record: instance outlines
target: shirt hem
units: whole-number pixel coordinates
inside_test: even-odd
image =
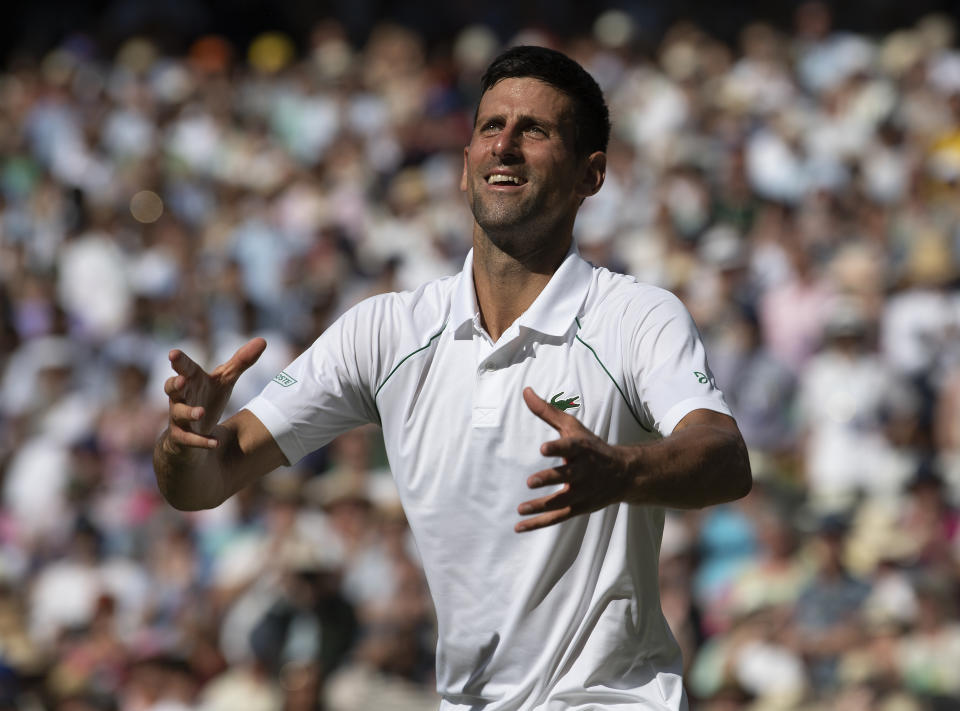
[[[283,436],[289,432],[287,420],[276,406],[262,395],[257,395],[244,407],[249,411],[262,423],[271,435],[291,466],[308,453],[302,452],[295,442],[290,442],[293,438]]]
[[[698,409],[705,409],[733,416],[724,400],[717,397],[696,397],[683,400],[671,407],[661,421],[659,429],[664,437],[670,435],[681,420],[692,411]]]

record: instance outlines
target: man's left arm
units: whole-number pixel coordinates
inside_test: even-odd
[[[563,488],[548,495],[519,504],[518,512],[527,517],[514,527],[519,532],[541,528],[620,502],[676,508],[697,508],[733,500],[745,495],[751,490],[752,480],[746,448],[734,419],[726,414],[706,409],[696,409],[685,415],[668,436],[656,442],[642,445],[610,445],[595,435],[573,416],[559,411],[526,387],[522,396],[530,410],[558,431],[560,438],[543,443],[539,451],[545,456],[563,458],[563,464],[531,474],[526,484],[532,489],[563,484]]]

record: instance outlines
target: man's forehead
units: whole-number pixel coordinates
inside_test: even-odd
[[[573,102],[567,94],[550,84],[534,77],[511,77],[500,80],[486,91],[481,98],[478,108],[478,115],[506,113],[535,116],[559,120],[573,115]]]

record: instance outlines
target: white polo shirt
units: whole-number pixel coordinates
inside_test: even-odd
[[[545,493],[526,488],[527,476],[561,460],[540,456],[539,445],[559,435],[528,410],[521,396],[528,385],[542,397],[562,404],[600,438],[615,444],[645,443],[669,434],[686,413],[701,408],[730,413],[710,375],[697,329],[683,305],[669,292],[590,265],[573,250],[529,309],[493,343],[480,324],[472,276],[472,253],[458,275],[431,282],[414,291],[375,296],[350,309],[247,407],[268,428],[291,463],[348,429],[368,422],[381,423],[391,468],[422,559],[438,616],[437,679],[443,709],[523,710],[684,708],[680,653],[661,612],[658,589],[658,555],[664,516],[662,508],[620,504],[534,532],[515,534],[518,504]]]

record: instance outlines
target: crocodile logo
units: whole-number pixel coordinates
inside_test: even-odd
[[[562,411],[565,411],[569,409],[580,407],[580,403],[576,402],[580,396],[575,396],[563,399],[560,398],[564,394],[563,390],[552,397],[550,401],[550,405]]]

